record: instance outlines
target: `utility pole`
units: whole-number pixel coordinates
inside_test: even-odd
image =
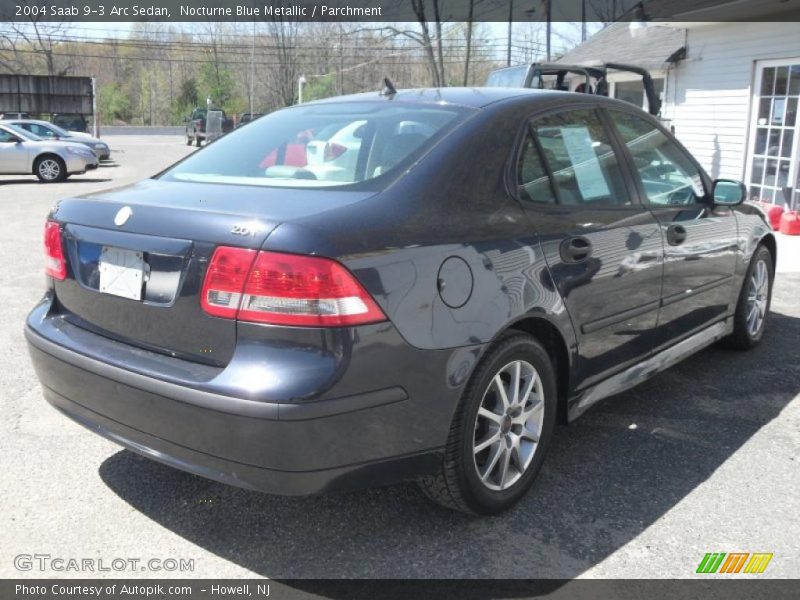
[[[586,14],[586,0],[581,0],[581,42],[586,41],[587,37]]]
[[[256,21],[254,17],[252,29],[252,39],[251,56],[250,73],[249,108],[251,121],[254,113],[254,91],[255,69],[255,56],[256,34]]]
[[[508,29],[507,56],[507,66],[511,65],[512,36],[513,5],[513,0],[509,0],[509,6]]]
[[[551,59],[551,33],[552,23],[551,18],[552,0],[546,0],[546,56],[548,63]]]

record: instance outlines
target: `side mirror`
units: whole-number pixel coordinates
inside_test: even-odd
[[[747,198],[747,190],[744,184],[739,181],[724,179],[716,179],[713,184],[713,199],[715,205],[730,206],[735,206],[740,204]]]

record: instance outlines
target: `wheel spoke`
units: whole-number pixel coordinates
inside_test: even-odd
[[[503,409],[506,410],[509,406],[509,401],[506,390],[505,386],[499,373],[494,377],[494,384],[497,390],[501,400]]]
[[[505,453],[505,445],[501,443],[494,447],[494,451],[491,457],[484,466],[485,469],[483,473],[478,473],[484,482],[488,480],[490,476],[502,455]]]
[[[525,426],[523,426],[520,436],[521,439],[525,439],[535,443],[539,443],[539,433],[532,431]]]
[[[506,449],[500,465],[499,482],[501,489],[505,488],[508,477],[508,473],[511,456],[511,452],[510,449]]]
[[[528,399],[532,392],[537,380],[537,374],[535,370],[531,374],[530,380],[527,386],[520,402],[523,407],[526,405]]]
[[[477,454],[481,452],[493,444],[498,442],[500,439],[500,434],[499,430],[488,437],[479,443],[474,447],[474,453]]]
[[[514,364],[514,373],[512,377],[512,396],[510,402],[510,406],[515,406],[519,403],[520,399],[519,389],[521,384],[521,362],[517,360]]]
[[[479,416],[489,420],[498,425],[502,424],[503,420],[502,416],[495,413],[482,406],[479,410]]]

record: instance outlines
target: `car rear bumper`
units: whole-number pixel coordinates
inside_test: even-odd
[[[136,452],[165,464],[228,484],[279,494],[297,495],[386,484],[434,473],[440,468],[450,418],[461,389],[456,387],[429,397],[410,396],[404,387],[395,386],[318,401],[292,402],[266,402],[208,392],[199,381],[196,388],[179,385],[115,364],[125,346],[70,325],[58,316],[48,316],[46,303],[31,312],[25,331],[33,364],[48,402],[83,426]],[[96,337],[96,356],[89,355],[86,336]],[[431,367],[420,362],[417,377]],[[136,348],[137,355],[151,354]],[[156,354],[147,360],[159,360]]]

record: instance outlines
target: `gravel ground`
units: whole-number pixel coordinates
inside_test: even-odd
[[[41,553],[67,558],[194,559],[194,577],[503,577],[507,578],[640,577],[689,577],[706,552],[774,552],[774,557],[763,577],[800,576],[800,352],[800,238],[782,238],[779,272],[765,343],[749,354],[710,348],[637,388],[599,405],[570,427],[561,427],[534,491],[507,515],[482,519],[465,517],[433,506],[411,485],[307,498],[274,497],[227,487],[143,459],[83,430],[43,402],[22,336],[23,319],[43,290],[41,238],[43,218],[58,198],[129,183],[156,172],[191,151],[180,137],[154,136],[109,136],[115,162],[61,184],[41,185],[32,177],[0,177],[0,255],[4,257],[0,336],[5,351],[0,372],[0,479],[6,492],[0,497],[0,577],[83,575],[69,572],[21,573],[14,568],[15,555]],[[165,573],[109,572],[105,576],[161,576]]]

